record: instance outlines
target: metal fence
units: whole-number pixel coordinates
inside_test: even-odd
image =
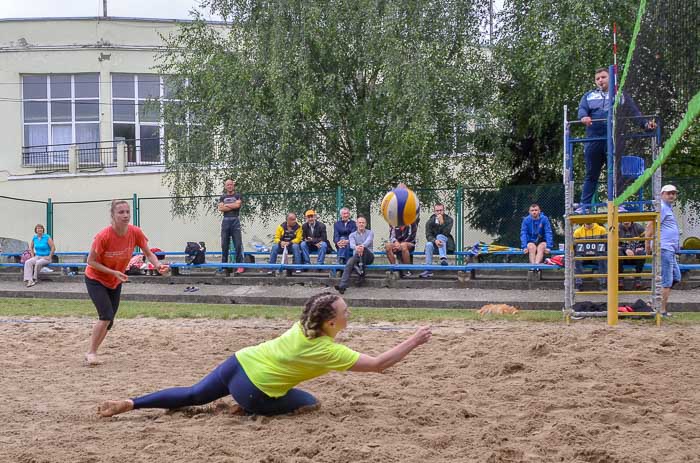
[[[16,241],[28,243],[34,234],[34,229],[37,224],[41,224],[48,228],[47,208],[48,203],[43,201],[36,201],[4,196],[0,196],[0,209],[3,215],[3,219],[0,226],[0,244],[4,252],[21,252],[25,249],[16,249],[20,244]]]
[[[164,140],[160,138],[143,138],[136,140],[123,140],[65,144],[26,146],[22,148],[22,167],[34,168],[38,172],[60,172],[69,170],[71,147],[75,147],[77,154],[77,170],[84,171],[106,168],[114,168],[118,166],[118,155],[117,146],[120,141],[126,143],[126,166],[165,165],[165,155]]]
[[[515,247],[520,247],[519,233],[522,220],[532,203],[537,203],[553,223],[555,235],[555,245],[563,242],[564,193],[562,184],[539,184],[496,188],[462,189],[415,189],[421,203],[421,209],[417,249],[423,250],[425,243],[425,225],[436,201],[444,204],[447,213],[455,219],[453,233],[459,250],[466,250],[479,241]],[[375,249],[381,249],[389,234],[389,227],[380,215],[379,208],[385,191],[357,191],[339,188],[335,190],[307,192],[242,193],[244,200],[241,216],[244,250],[249,251],[269,247],[277,225],[283,222],[287,212],[296,212],[299,222],[304,221],[304,211],[314,209],[327,227],[330,240],[341,207],[349,207],[354,218],[359,213],[366,215],[375,234]],[[48,232],[54,237],[58,251],[71,252],[88,250],[95,234],[110,223],[109,210],[111,199],[75,202],[30,201],[0,197],[0,203],[8,219],[0,227],[0,236],[29,240],[35,223],[46,223]],[[218,196],[191,198],[194,205],[186,217],[172,214],[172,197],[139,197],[135,194],[126,198],[132,205],[133,223],[142,227],[151,245],[167,251],[183,251],[186,241],[205,241],[209,251],[219,251],[221,215],[217,210]],[[686,198],[686,205],[677,209],[679,221],[687,236],[700,234],[700,221],[696,212],[700,207]],[[674,180],[682,195],[700,183],[695,179]]]
[[[93,201],[65,202],[53,202],[49,204],[50,211],[49,215],[52,219],[52,227],[46,230],[54,240],[57,250],[64,252],[88,251],[97,232],[110,224],[110,210],[111,200],[95,200]]]

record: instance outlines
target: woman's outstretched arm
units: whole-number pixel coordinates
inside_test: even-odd
[[[417,347],[427,342],[431,338],[432,333],[429,327],[420,327],[413,335],[399,344],[378,356],[374,357],[365,354],[361,354],[357,361],[349,370],[356,372],[376,372],[380,373],[384,370],[392,366],[400,361],[413,350]]]

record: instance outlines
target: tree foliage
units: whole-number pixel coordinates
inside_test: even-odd
[[[498,19],[494,44],[487,46],[480,28],[487,16],[488,0],[203,0],[203,6],[226,20],[224,25],[213,25],[197,18],[169,39],[159,67],[162,73],[179,77],[168,85],[170,101],[165,110],[168,159],[165,178],[175,196],[175,212],[193,211],[202,196],[218,191],[225,177],[233,176],[243,191],[291,192],[322,191],[325,204],[310,203],[309,195],[261,195],[253,198],[261,213],[312,206],[317,209],[332,208],[335,188],[342,185],[349,194],[346,201],[362,207],[399,181],[425,188],[464,186],[492,187],[494,191],[467,189],[466,200],[470,225],[509,242],[516,236],[507,223],[518,223],[531,202],[543,202],[544,212],[555,220],[564,207],[537,196],[550,188],[516,191],[505,186],[560,183],[563,148],[562,108],[568,104],[568,119],[574,119],[581,94],[593,88],[594,69],[612,63],[612,23],[618,24],[618,60],[625,61],[640,0],[506,0]],[[650,0],[647,27],[640,35],[640,58],[632,64],[628,90],[645,112],[659,111],[671,114],[666,127],[683,115],[675,95],[684,95],[697,86],[698,3],[679,0]],[[663,168],[672,176],[700,175],[697,123],[687,134],[675,157]],[[576,177],[583,176],[582,148],[578,146]],[[676,84],[683,75],[689,76],[680,87]]]
[[[206,195],[218,190],[224,177],[233,176],[245,191],[284,191],[333,190],[338,185],[349,187],[361,197],[362,192],[388,188],[400,181],[416,186],[446,186],[449,182],[436,159],[457,150],[455,131],[470,124],[473,108],[481,106],[487,89],[483,82],[487,75],[478,26],[484,10],[484,0],[277,0],[205,0],[202,5],[226,19],[227,27],[213,26],[199,19],[181,28],[179,34],[168,39],[169,50],[162,55],[160,72],[180,76],[179,85],[173,85],[172,97],[177,100],[165,108],[169,142],[166,180],[175,196]],[[176,201],[175,211],[187,211],[195,200]],[[180,123],[187,117],[189,129]]]
[[[594,0],[584,2],[573,0],[512,0],[507,2],[501,15],[494,55],[494,62],[503,78],[499,83],[497,103],[492,111],[499,117],[509,121],[509,130],[502,133],[499,140],[512,169],[510,184],[523,184],[561,180],[560,168],[561,164],[563,131],[562,125],[563,105],[569,105],[569,119],[575,119],[577,106],[583,93],[594,88],[594,69],[612,63],[612,24],[617,21],[619,30],[619,54],[624,57],[634,23],[637,1],[627,0],[618,1]]]

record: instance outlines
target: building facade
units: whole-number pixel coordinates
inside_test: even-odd
[[[176,32],[182,21],[132,18],[93,17],[87,18],[0,19],[0,124],[3,142],[0,146],[0,196],[55,203],[101,200],[97,202],[57,206],[53,219],[56,230],[62,232],[62,250],[85,250],[101,224],[108,224],[107,198],[131,198],[135,193],[143,197],[167,197],[170,191],[162,182],[166,149],[162,141],[166,130],[162,122],[159,102],[168,97],[169,78],[159,75],[155,68],[158,54],[164,50],[164,38]],[[206,218],[172,224],[168,201],[163,199],[151,213],[157,215],[156,223],[167,223],[170,230],[177,230],[178,237],[161,236],[160,247],[180,248],[183,238],[216,241],[218,234],[218,214],[205,214]],[[22,201],[3,200],[3,209],[17,219],[0,225],[0,236],[27,239],[35,225],[49,220],[42,205]]]

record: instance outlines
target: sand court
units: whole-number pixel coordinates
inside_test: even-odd
[[[222,404],[173,411],[141,410],[107,419],[96,418],[95,409],[102,400],[136,396],[166,387],[191,385],[238,349],[267,340],[283,332],[292,322],[277,320],[192,320],[118,319],[102,350],[103,366],[87,367],[81,362],[93,320],[85,318],[27,319],[0,318],[0,461],[35,462],[147,461],[152,462],[206,461],[301,462],[319,461],[434,462],[474,461],[485,462],[647,462],[697,461],[700,447],[700,326],[665,325],[658,329],[647,323],[625,323],[611,330],[599,322],[580,322],[568,327],[562,324],[489,321],[435,323],[433,339],[383,374],[332,373],[300,385],[320,399],[321,409],[301,415],[266,418],[230,415]],[[406,337],[415,328],[408,323],[372,325],[354,323],[337,339],[356,350],[377,355]]]

